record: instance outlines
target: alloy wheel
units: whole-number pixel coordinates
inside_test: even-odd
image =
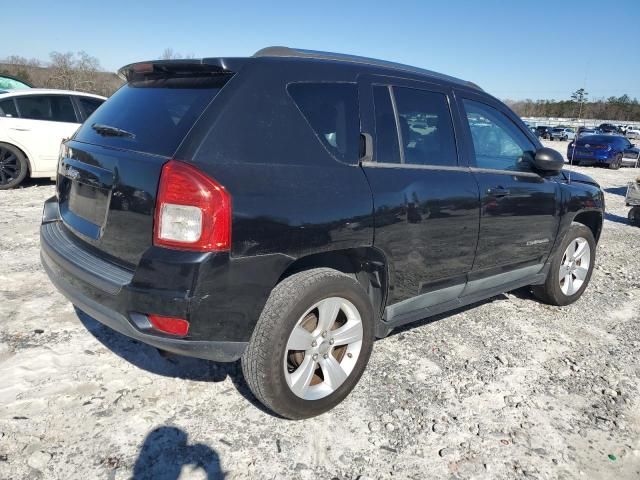
[[[16,154],[7,148],[0,147],[0,185],[4,185],[8,184],[17,178],[18,178],[21,172],[21,165]]]
[[[350,301],[340,297],[331,297],[322,300],[311,307],[302,315],[294,327],[287,342],[283,365],[286,381],[293,394],[305,400],[318,400],[335,392],[346,380],[354,369],[360,354],[363,338],[363,328],[361,316],[356,307]]]
[[[578,292],[584,283],[588,274],[591,261],[591,249],[586,239],[581,237],[576,237],[567,247],[563,256],[559,271],[559,281],[562,293],[567,296],[571,296]]]

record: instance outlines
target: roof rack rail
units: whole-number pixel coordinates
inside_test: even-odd
[[[427,75],[444,80],[450,81],[480,90],[482,90],[479,86],[472,82],[463,80],[444,74],[404,64],[388,61],[353,55],[302,49],[293,48],[282,46],[271,46],[259,50],[253,54],[253,58],[264,57],[286,57],[303,58],[338,61],[383,67],[402,71],[412,73]]]

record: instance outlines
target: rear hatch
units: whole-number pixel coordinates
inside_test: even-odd
[[[120,89],[89,118],[72,139],[62,146],[58,169],[57,190],[61,217],[66,228],[93,250],[115,262],[130,268],[137,264],[144,251],[152,245],[155,202],[162,167],[174,154],[200,116],[232,75],[219,66],[190,62],[158,62],[132,65],[126,69],[128,83]]]
[[[585,156],[593,156],[597,152],[601,152],[605,151],[609,149],[609,144],[610,138],[598,135],[589,135],[582,137],[577,140],[575,146],[576,153]]]

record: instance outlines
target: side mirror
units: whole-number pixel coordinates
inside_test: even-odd
[[[535,169],[542,171],[553,172],[559,172],[563,167],[565,162],[563,156],[556,150],[545,147],[544,146],[536,151],[532,162]]]

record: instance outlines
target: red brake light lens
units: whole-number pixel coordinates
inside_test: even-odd
[[[228,251],[231,245],[231,197],[224,187],[193,166],[176,160],[171,160],[163,166],[158,191],[154,223],[154,245],[182,250],[201,251]]]
[[[188,321],[180,318],[169,317],[165,317],[153,314],[149,314],[148,318],[153,327],[158,330],[165,333],[178,336],[187,336],[190,325]]]

